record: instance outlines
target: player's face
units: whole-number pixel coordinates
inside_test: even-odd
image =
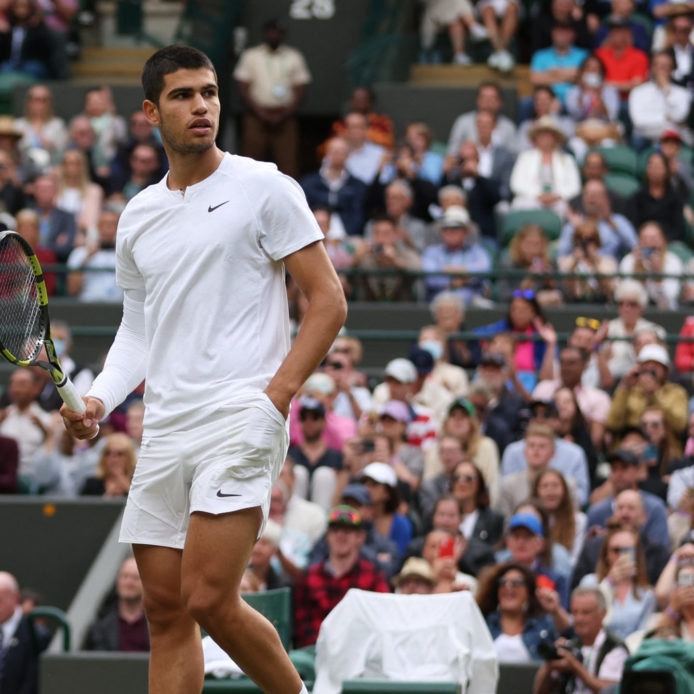
[[[204,152],[214,146],[219,124],[220,105],[215,74],[210,69],[181,69],[164,76],[164,86],[160,95],[158,106],[147,100],[143,106],[150,122],[159,127],[164,143],[170,150],[182,154],[192,154]]]

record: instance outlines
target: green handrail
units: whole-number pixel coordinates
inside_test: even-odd
[[[71,649],[71,628],[65,612],[59,608],[51,606],[38,606],[31,611],[28,616],[32,624],[38,619],[48,619],[55,623],[62,632],[62,643],[64,652],[69,652]]]

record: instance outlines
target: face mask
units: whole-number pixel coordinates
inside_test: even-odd
[[[54,337],[53,342],[55,349],[57,357],[62,357],[65,351],[65,347],[66,345],[64,340],[60,339],[55,339]]]
[[[602,84],[602,76],[598,73],[584,73],[583,78],[583,82],[587,87],[594,88],[599,88]]]
[[[443,354],[443,345],[438,341],[432,340],[430,341],[425,341],[419,344],[419,347],[429,352],[434,360],[437,361],[442,358]]]

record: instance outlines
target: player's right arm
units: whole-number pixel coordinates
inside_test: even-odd
[[[98,423],[119,404],[144,380],[147,360],[147,347],[145,333],[144,306],[144,294],[140,291],[125,289],[122,320],[105,362],[103,370],[96,378],[89,392],[84,398],[86,410],[83,414],[75,413],[63,406],[60,411],[68,431],[78,438],[89,439],[96,435]]]

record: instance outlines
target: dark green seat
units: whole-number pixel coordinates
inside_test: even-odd
[[[462,688],[458,683],[452,682],[407,682],[364,680],[356,679],[343,682],[342,687],[342,694],[460,694]]]
[[[244,594],[243,599],[252,607],[268,619],[277,630],[284,647],[289,650],[291,643],[292,617],[291,596],[291,589],[286,587],[255,593]]]
[[[610,173],[621,173],[636,177],[637,169],[637,156],[635,151],[630,147],[623,145],[619,145],[612,147],[599,147],[594,151],[598,151],[603,157]]]
[[[291,588],[279,588],[263,592],[244,594],[243,598],[249,605],[262,614],[271,622],[276,629],[285,648],[289,652],[289,656],[304,681],[311,684],[315,679],[315,649],[304,649],[290,650],[292,630],[292,619]],[[227,692],[235,694],[258,694],[262,692],[247,676],[236,679],[206,679],[204,683],[203,694]]]
[[[667,244],[667,249],[673,253],[685,264],[694,257],[694,250],[683,241],[674,241]]]
[[[501,244],[503,248],[508,245],[513,237],[521,227],[530,224],[535,224],[541,226],[550,241],[554,241],[559,238],[562,226],[561,218],[554,211],[544,208],[539,209],[525,210],[513,210],[507,213],[502,220],[501,229]]]
[[[608,189],[620,195],[625,198],[629,198],[641,187],[641,183],[634,176],[622,173],[607,173],[604,178],[604,182]]]

